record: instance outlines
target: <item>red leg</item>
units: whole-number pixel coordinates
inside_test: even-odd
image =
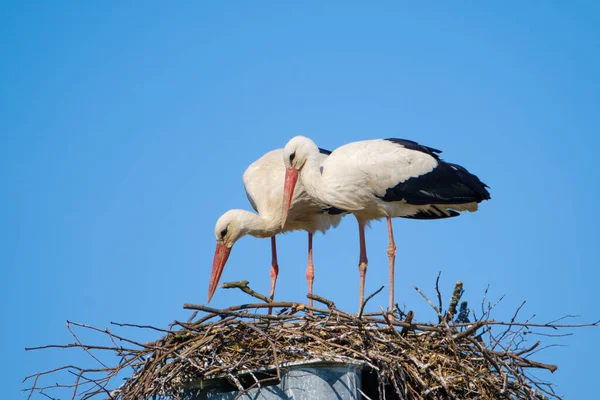
[[[308,290],[309,294],[313,294],[314,271],[314,267],[312,253],[312,240],[313,236],[312,233],[308,233],[308,265],[306,273],[306,277],[308,284]],[[309,298],[309,306],[313,306],[313,300]],[[312,313],[312,311],[309,312]]]
[[[387,251],[389,259],[389,277],[390,281],[389,304],[389,312],[393,312],[394,304],[394,272],[395,266],[396,246],[394,240],[392,226],[392,221],[391,217],[387,217],[388,232],[389,240],[389,246]]]
[[[360,251],[360,259],[358,268],[360,273],[360,281],[359,304],[359,310],[362,306],[364,299],[364,291],[365,279],[368,262],[366,251],[365,235],[364,228],[365,228],[364,223],[359,222],[359,229]]]
[[[271,278],[270,299],[273,300],[274,296],[276,282],[279,270],[277,261],[276,240],[275,236],[271,236],[272,256],[272,263],[270,273]],[[268,314],[272,314],[272,310],[270,307]]]

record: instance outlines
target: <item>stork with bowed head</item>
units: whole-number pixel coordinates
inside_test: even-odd
[[[390,282],[389,310],[393,312],[394,300],[394,269],[396,250],[393,234],[391,218],[397,217],[428,220],[448,218],[458,216],[460,211],[476,211],[481,201],[491,199],[487,186],[461,166],[443,161],[438,155],[442,151],[421,145],[413,141],[393,138],[360,141],[347,144],[338,148],[321,164],[318,157],[318,147],[311,139],[299,135],[289,141],[282,152],[286,169],[283,218],[284,223],[296,189],[300,183],[307,193],[322,202],[354,214],[359,226],[360,258],[359,264],[360,278],[359,308],[363,303],[365,276],[368,264],[364,228],[369,221],[386,218],[389,238],[388,250]]]
[[[309,293],[312,293],[314,277],[314,267],[312,253],[312,244],[313,234],[318,231],[324,232],[331,227],[337,227],[343,214],[340,210],[330,207],[307,194],[300,183],[289,200],[286,222],[282,218],[283,185],[285,174],[285,168],[282,159],[283,149],[277,149],[267,153],[248,167],[242,177],[247,196],[253,208],[258,214],[239,209],[229,210],[220,217],[215,226],[216,247],[208,292],[208,302],[211,301],[234,243],[242,237],[248,234],[258,238],[271,238],[272,253],[270,298],[273,299],[279,269],[277,259],[276,234],[297,230],[308,231],[308,265],[306,273]],[[319,148],[314,160],[319,163],[325,159],[330,152]],[[312,307],[312,299],[308,302]]]

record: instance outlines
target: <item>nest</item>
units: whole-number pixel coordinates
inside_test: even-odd
[[[24,379],[34,381],[28,391],[30,396],[37,392],[44,394],[53,387],[71,388],[74,397],[86,399],[97,397],[116,399],[181,399],[191,383],[217,378],[227,379],[241,395],[251,389],[279,383],[288,363],[316,360],[359,363],[378,379],[375,393],[363,394],[364,398],[409,399],[535,399],[558,398],[550,384],[532,377],[529,371],[535,369],[554,371],[558,367],[530,360],[530,356],[539,349],[540,341],[524,348],[523,335],[534,329],[552,329],[597,325],[593,324],[570,325],[521,323],[515,322],[519,309],[510,323],[497,322],[489,318],[490,307],[478,320],[470,321],[466,301],[457,309],[463,285],[458,282],[448,310],[443,313],[441,298],[438,290],[438,307],[423,295],[438,315],[438,322],[415,322],[412,312],[378,313],[363,313],[366,300],[358,314],[350,314],[336,308],[333,302],[318,296],[309,297],[324,306],[317,307],[295,302],[265,302],[215,309],[200,305],[185,304],[184,308],[196,310],[187,322],[177,321],[168,329],[128,324],[115,325],[160,331],[163,337],[153,342],[139,343],[107,330],[71,322],[67,324],[76,341],[72,344],[44,346],[32,349],[63,348],[73,347],[82,349],[102,364],[101,368],[79,368],[71,365],[32,375]],[[82,343],[74,331],[75,327],[100,332],[108,336],[112,345],[98,346]],[[76,377],[74,383],[43,386],[43,378],[62,370],[68,370]],[[113,366],[100,362],[94,352],[116,353],[120,362]],[[265,298],[249,289],[245,281],[225,285],[239,288],[259,298]],[[119,388],[109,387],[125,370],[129,375]]]

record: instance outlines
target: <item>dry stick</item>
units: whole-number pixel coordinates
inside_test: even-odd
[[[107,369],[110,368],[105,364],[100,360],[100,359],[93,355],[87,347],[81,341],[71,328],[71,327],[68,321],[66,325],[66,326],[81,348],[95,360],[103,367]],[[74,398],[77,392],[76,388],[74,394],[73,398]],[[83,378],[86,379],[88,378]]]
[[[196,317],[198,313],[198,311],[194,311],[189,318],[188,317],[187,323],[191,323]]]
[[[365,307],[368,301],[384,289],[384,286],[381,286],[378,290],[373,293],[366,298],[361,305],[358,316],[359,320],[361,318]]]
[[[241,281],[231,282],[226,282],[221,285],[221,288],[228,289],[235,288],[239,289],[248,294],[260,300],[261,300],[271,304],[272,300],[266,296],[259,293],[251,289],[248,285],[250,281],[245,280]]]
[[[209,320],[219,316],[219,314],[213,313],[206,313],[208,314],[201,318],[196,321],[190,322],[192,320],[188,319],[188,322],[184,323],[180,321],[176,320],[173,322],[173,326],[178,325],[186,329],[191,329],[189,330],[195,329],[192,327],[202,326],[202,324]],[[198,311],[199,310],[197,310],[192,313],[193,315],[197,315]]]
[[[131,367],[135,373],[137,370],[134,364],[137,358],[136,356],[131,354],[129,351],[127,355],[125,353],[121,347],[116,343],[115,339],[112,335],[108,334],[109,337],[114,346],[119,350],[115,352],[121,356],[121,360],[119,364],[123,366],[122,369],[126,368],[127,367]],[[132,357],[129,360],[128,357]],[[125,362],[122,361],[125,360]]]
[[[417,323],[409,324],[404,321],[398,321],[394,320],[389,322],[394,326],[400,327],[402,328],[407,327],[412,329],[421,331],[426,332],[435,332],[440,333],[442,332],[437,325],[435,325],[424,323]],[[372,317],[366,317],[362,316],[364,317],[359,321],[363,321],[370,322],[376,324],[383,324],[387,323],[384,320]],[[377,314],[382,318],[386,318],[382,313]]]
[[[511,319],[510,323],[513,323],[516,319],[519,313],[522,308],[526,303],[526,300],[524,300],[514,313],[512,318]],[[511,330],[512,326],[509,325],[505,331],[497,338],[496,343],[500,343],[504,338]],[[527,322],[529,322],[530,318]]]
[[[484,289],[484,294],[482,298],[481,305],[481,313],[482,311],[481,319],[485,319],[489,317],[486,317],[485,303],[487,299],[488,292],[490,287],[490,285],[489,283],[486,287],[485,291]]]
[[[437,314],[441,322],[442,320],[443,322],[443,316],[442,316],[440,311],[429,299],[417,286],[413,286],[413,287],[426,301],[434,310]]]
[[[461,332],[458,332],[449,338],[448,340],[455,341],[461,339],[470,335],[474,333],[480,328],[484,326],[485,324],[481,322],[477,322],[465,330]]]
[[[46,397],[51,400],[61,400],[50,396],[47,394],[43,392],[40,392],[40,394]]]
[[[486,325],[511,326],[518,326],[534,328],[550,328],[556,330],[563,328],[571,328],[594,327],[600,325],[600,320],[591,323],[573,324],[552,324],[533,323],[505,322],[493,320],[481,320],[477,322],[482,322]],[[467,327],[473,325],[473,323],[459,323],[454,325],[456,327]]]
[[[244,304],[236,306],[232,306],[226,309],[221,310],[212,308],[203,305],[187,304],[183,304],[185,309],[203,310],[214,310],[209,311],[218,315],[223,313],[223,311],[232,311],[261,308],[285,308],[287,307],[317,311],[321,313],[330,313],[330,310],[315,307],[311,307],[303,303],[295,302],[273,302],[271,303],[262,303]],[[252,316],[262,318],[263,315],[255,314]],[[279,318],[281,316],[274,316],[275,318]]]
[[[498,345],[500,345],[500,347],[507,348],[509,349],[517,347],[518,349],[518,344],[515,345],[515,340],[519,337],[521,341],[522,339],[522,334],[526,327],[517,327],[519,328],[512,332],[512,336],[508,342],[505,346],[501,344],[502,339],[504,336],[501,337],[498,341]],[[532,320],[535,316],[535,315],[528,320],[525,322],[527,323]],[[514,319],[510,321],[514,323]]]
[[[478,348],[483,357],[492,365],[499,374],[501,373],[501,369],[496,361],[490,354],[487,349],[476,340],[473,338],[467,338],[474,346]]]
[[[456,395],[448,388],[446,382],[432,371],[429,364],[424,364],[415,357],[411,355],[409,358],[417,367],[425,372],[435,380],[443,387],[447,394],[449,396],[453,399],[457,399]]]
[[[333,301],[326,299],[323,297],[311,293],[307,293],[307,298],[317,301],[328,306],[329,309],[335,309],[335,305]]]
[[[485,315],[487,315],[486,319],[488,319],[491,314],[492,310],[496,307],[502,302],[506,295],[504,293],[493,305],[490,303],[488,303],[488,308]]]
[[[573,333],[559,334],[548,334],[536,332],[528,332],[529,335],[535,335],[539,336],[556,338],[561,337],[566,337],[575,335]]]
[[[109,377],[109,376],[103,379],[95,380],[81,375],[81,378],[88,382],[88,383],[92,383],[98,387],[99,389],[95,392],[91,394],[92,396],[97,394],[101,392],[106,393],[107,396],[108,394],[108,399],[114,400],[114,398],[109,390],[107,390],[105,386],[102,386],[101,381],[104,385],[108,384],[111,377],[114,377],[114,375]],[[79,394],[82,395],[92,390],[92,388],[91,388],[85,392]]]
[[[582,316],[580,315],[573,315],[567,314],[555,320],[548,322],[549,324],[553,324],[564,319],[573,318],[578,318]]]
[[[277,377],[277,381],[280,382],[281,380],[279,365],[276,348],[271,338],[265,333],[252,324],[250,323],[242,322],[242,324],[247,326],[258,333],[260,335],[266,338],[270,345],[272,350],[273,354],[274,363],[276,367]]]
[[[30,351],[46,349],[55,348],[65,349],[70,348],[82,348],[82,345],[75,343],[64,345],[48,345],[33,347],[27,347],[23,349],[26,351]],[[89,349],[98,350],[103,350],[112,351],[116,349],[115,347],[104,346],[88,345],[83,345]],[[123,350],[132,352],[138,350],[132,349],[123,348]]]
[[[389,327],[392,334],[396,336],[397,338],[401,340],[403,345],[407,344],[407,342],[404,338],[401,333],[399,333],[397,329],[392,325],[392,320],[388,318],[384,318],[385,321]],[[404,330],[406,327],[402,329]]]
[[[71,400],[74,400],[76,396],[78,387],[79,387],[79,382],[82,372],[83,374],[83,369],[82,371],[81,369],[76,379],[74,386],[74,390],[72,395]]]
[[[208,307],[201,305],[188,304],[184,304],[183,308],[187,309],[198,310],[217,314],[218,315],[227,315],[242,318],[266,319],[270,320],[281,321],[282,319],[293,318],[297,318],[293,316],[288,317],[283,315],[281,316],[261,314],[247,314],[233,311],[229,310],[221,310]],[[274,307],[274,305],[270,304],[266,307]],[[243,307],[241,306],[237,309],[244,309],[248,307],[241,308]],[[299,304],[297,303],[284,303],[287,304]]]
[[[406,337],[410,329],[410,326],[412,322],[414,316],[414,312],[411,310],[410,309],[406,316],[405,321],[405,322],[409,324],[408,326],[403,327],[400,333],[400,334],[402,337]]]
[[[436,280],[435,285],[435,289],[437,294],[440,313],[443,311],[442,295],[439,289],[439,282],[441,275],[441,271],[439,271]],[[442,321],[437,321],[440,322]]]
[[[445,326],[447,332],[449,332],[450,328],[447,322],[443,317],[441,313],[441,310],[438,310],[437,308],[429,299],[418,287],[414,286],[413,285],[414,288],[426,301],[434,310],[437,314],[440,322]]]
[[[120,323],[111,321],[110,324],[113,325],[121,327],[132,327],[136,328],[154,330],[160,332],[166,333],[170,333],[173,331],[166,329],[158,328],[153,326],[147,325],[140,325],[128,323]]]
[[[273,381],[281,381],[281,379],[277,377],[270,377],[264,378],[260,380],[257,379],[252,372],[248,373],[253,376],[255,383],[250,386],[237,394],[235,398],[236,399],[240,398],[242,396],[255,387],[259,387],[259,391],[261,388],[261,384]]]
[[[185,329],[193,329],[194,326],[200,326],[205,322],[211,319],[219,316],[219,314],[210,313],[206,313],[208,314],[196,321],[193,321],[193,318],[188,318],[187,322],[183,322],[178,320],[175,320],[171,325],[171,327],[178,326],[179,326]],[[199,310],[197,310],[192,313],[193,316],[197,315],[198,311]]]
[[[508,357],[526,366],[543,369],[547,369],[553,373],[557,370],[558,366],[550,364],[546,364],[527,359],[516,354],[511,352],[499,352],[488,350],[486,350],[490,353],[496,355],[500,357]]]
[[[346,346],[340,345],[330,342],[326,342],[327,344],[338,348],[343,349],[360,357],[363,361],[367,362],[367,364],[372,365],[368,361],[368,356],[360,352]],[[323,339],[318,337],[318,336],[305,332],[304,331],[304,335],[318,342],[323,342]]]
[[[142,348],[147,348],[152,347],[130,339],[116,335],[112,333],[107,329],[102,329],[98,328],[88,325],[71,321],[67,321],[67,323],[84,328],[114,336],[115,338],[128,343],[133,344]]]

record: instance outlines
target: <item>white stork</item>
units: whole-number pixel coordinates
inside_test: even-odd
[[[438,155],[441,151],[421,145],[413,141],[393,138],[361,141],[347,144],[338,148],[321,164],[318,157],[318,148],[310,138],[298,136],[290,140],[284,148],[283,157],[286,168],[283,219],[285,223],[288,208],[299,176],[299,180],[308,194],[333,207],[353,213],[359,223],[360,255],[359,267],[360,275],[360,307],[364,298],[364,282],[368,262],[366,252],[364,228],[368,221],[387,218],[389,241],[388,251],[390,274],[390,287],[389,310],[393,312],[394,300],[394,266],[396,250],[393,235],[391,218],[398,217],[417,219],[439,219],[459,216],[458,211],[477,211],[479,201],[490,199],[487,186],[461,166],[442,161]]]
[[[260,238],[271,237],[272,255],[270,298],[273,300],[278,269],[275,234],[297,230],[304,230],[308,232],[308,265],[306,273],[309,293],[313,292],[314,268],[312,256],[312,236],[317,231],[324,232],[331,227],[339,224],[342,214],[339,210],[328,206],[308,195],[301,185],[298,185],[288,205],[289,211],[285,225],[282,219],[283,202],[283,185],[285,174],[285,168],[282,159],[283,149],[277,149],[267,153],[248,167],[244,173],[243,180],[247,196],[252,206],[258,215],[248,211],[239,209],[229,210],[220,217],[215,226],[216,247],[208,293],[208,303],[211,300],[235,241],[248,234]],[[326,158],[329,151],[317,148],[315,159],[319,162]],[[308,302],[312,306],[312,299]]]

